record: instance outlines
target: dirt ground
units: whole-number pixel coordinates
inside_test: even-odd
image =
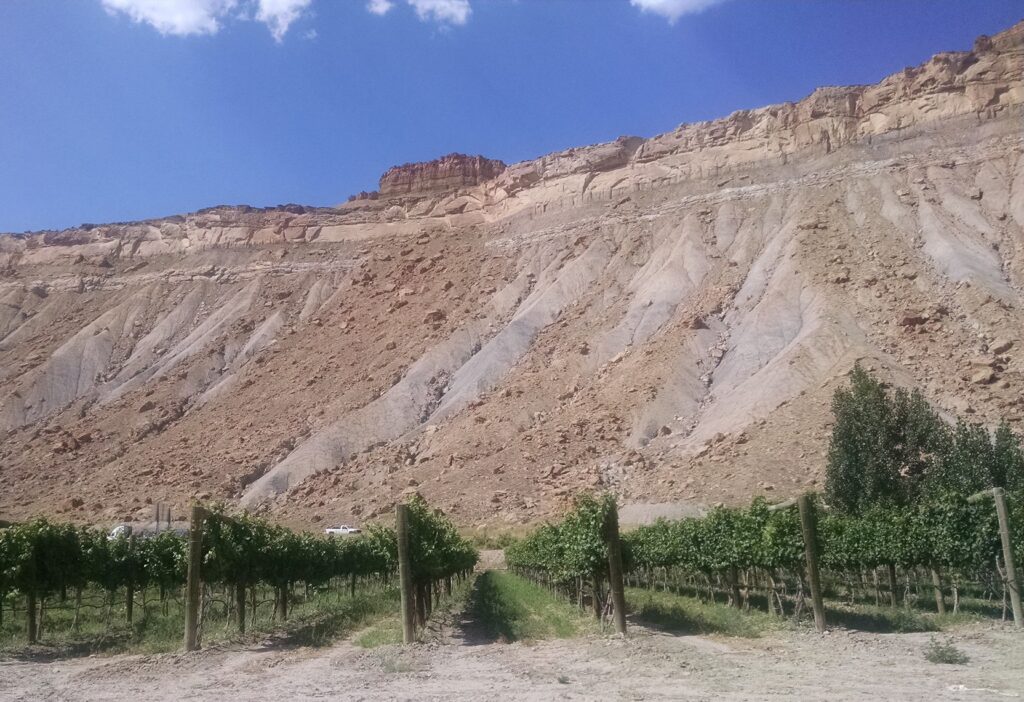
[[[774,700],[1002,700],[1024,698],[1024,636],[1005,629],[978,625],[948,635],[970,658],[968,665],[934,665],[923,658],[930,634],[883,634],[837,631],[821,636],[808,632],[786,632],[755,639],[671,635],[634,626],[628,639],[596,637],[531,644],[483,642],[458,627],[437,642],[403,649],[392,645],[366,651],[346,641],[324,648],[225,650],[153,656],[94,657],[48,662],[16,660],[0,661],[0,699],[5,701],[178,700],[489,700],[510,698],[534,700]]]

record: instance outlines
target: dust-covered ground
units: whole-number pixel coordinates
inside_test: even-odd
[[[20,660],[0,661],[0,699],[5,701],[166,700],[436,700],[555,699],[578,700],[755,700],[778,699],[827,700],[996,700],[1024,698],[1024,635],[1002,627],[975,625],[943,635],[971,658],[967,665],[930,664],[923,655],[931,634],[882,634],[836,630],[822,636],[804,631],[787,631],[755,639],[671,635],[634,626],[628,639],[601,637],[543,642],[534,644],[483,642],[457,631],[436,643],[365,650],[346,642],[323,648],[267,648],[150,656],[94,657],[47,662]]]

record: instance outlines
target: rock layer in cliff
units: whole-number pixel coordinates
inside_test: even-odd
[[[381,177],[379,183],[379,193],[384,196],[415,194],[450,191],[465,187],[478,185],[499,175],[507,167],[503,162],[479,156],[471,156],[453,153],[432,161],[417,163],[410,163],[390,168]]]
[[[857,360],[897,384],[918,387],[949,416],[1024,424],[1019,388],[1024,380],[1024,25],[1018,25],[967,52],[947,53],[870,86],[823,89],[798,102],[752,110],[645,139],[627,137],[511,165],[463,156],[393,169],[382,178],[381,197],[356,199],[338,208],[215,208],[177,217],[0,238],[0,519],[57,511],[79,519],[120,518],[147,511],[146,499],[184,506],[194,497],[234,501],[297,523],[371,518],[386,511],[405,490],[416,490],[462,520],[517,521],[543,518],[583,488],[614,489],[626,503],[702,505],[805,490],[822,479],[831,394]]]

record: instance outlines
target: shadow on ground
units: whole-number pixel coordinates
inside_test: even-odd
[[[21,661],[51,662],[56,660],[90,656],[95,654],[123,652],[132,640],[130,634],[126,633],[50,644],[46,642],[0,653],[0,659],[5,659]]]
[[[515,641],[515,636],[513,623],[525,613],[501,596],[495,582],[495,574],[491,571],[486,571],[476,579],[468,602],[456,624],[460,639],[467,645],[484,645],[493,643]]]

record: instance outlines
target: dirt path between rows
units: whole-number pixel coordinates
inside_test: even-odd
[[[1024,636],[1005,629],[981,625],[961,629],[950,637],[972,660],[966,667],[929,664],[922,656],[929,634],[883,634],[837,631],[822,636],[801,632],[786,632],[752,640],[665,634],[634,626],[630,639],[596,637],[529,644],[479,643],[479,637],[454,635],[439,642],[404,648],[390,646],[367,651],[346,642],[323,648],[235,650],[152,656],[93,657],[52,662],[0,661],[0,699],[5,701],[196,700],[492,700],[496,699],[621,700],[1000,700],[1024,698]]]

